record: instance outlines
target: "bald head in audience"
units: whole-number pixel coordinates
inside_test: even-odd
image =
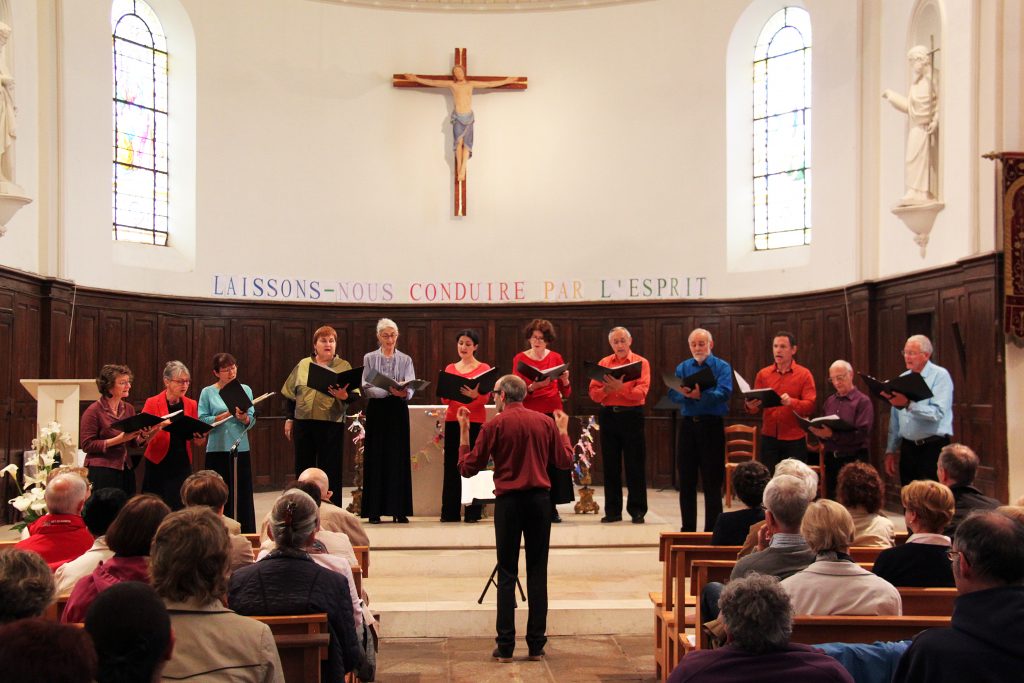
[[[45,492],[45,500],[49,514],[67,514],[80,515],[85,502],[89,495],[87,481],[77,474],[73,473],[63,473],[52,480],[47,486]]]
[[[314,483],[320,488],[320,501],[327,501],[329,502],[333,493],[330,489],[329,478],[324,470],[317,468],[308,468],[299,475],[298,481],[303,482],[309,481]]]
[[[1021,584],[1024,579],[1024,525],[1011,516],[995,511],[980,511],[972,513],[959,527],[953,543],[952,560],[953,572],[958,591],[962,594],[989,589]]]

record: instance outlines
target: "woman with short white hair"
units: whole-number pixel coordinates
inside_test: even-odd
[[[202,433],[188,434],[153,429],[145,451],[145,466],[142,491],[159,496],[172,510],[181,510],[184,506],[180,497],[180,489],[185,480],[192,472],[192,445],[205,443],[206,437]],[[173,360],[166,363],[163,373],[164,390],[146,400],[142,411],[153,415],[161,416],[180,411],[186,416],[198,419],[198,402],[186,395],[191,385],[191,377],[188,369],[181,361]]]
[[[399,383],[416,378],[412,358],[396,349],[399,334],[396,322],[384,317],[377,324],[378,349],[364,355],[363,392],[368,399],[366,410],[364,458],[364,473],[361,515],[369,518],[370,524],[379,524],[383,515],[391,515],[395,523],[408,523],[408,517],[413,514],[410,451],[410,433],[408,403],[414,393],[414,389],[380,388],[369,382],[374,373],[383,375]]]

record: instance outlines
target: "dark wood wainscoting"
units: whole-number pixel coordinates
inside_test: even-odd
[[[0,268],[0,371],[0,463],[10,462],[33,438],[35,405],[17,380],[30,377],[93,377],[104,362],[126,362],[136,374],[131,400],[140,408],[146,397],[157,393],[164,361],[183,360],[193,371],[192,397],[213,380],[210,362],[214,353],[227,349],[239,359],[240,377],[258,393],[278,389],[297,360],[310,351],[312,330],[325,323],[338,329],[340,353],[356,365],[375,344],[375,322],[385,314],[401,326],[400,348],[412,355],[420,376],[431,380],[455,355],[455,333],[467,326],[481,331],[479,358],[508,370],[512,356],[525,346],[522,328],[533,317],[547,317],[555,324],[559,339],[551,346],[576,365],[607,354],[606,332],[619,324],[632,330],[635,351],[650,359],[655,378],[649,407],[665,392],[657,375],[688,357],[687,334],[697,325],[713,331],[716,352],[748,379],[771,361],[770,342],[774,330],[792,330],[799,339],[798,361],[811,369],[819,389],[819,401],[828,393],[827,368],[834,358],[847,358],[857,367],[888,378],[902,370],[902,343],[908,334],[924,331],[936,342],[934,361],[950,370],[955,382],[956,438],[977,448],[983,463],[978,484],[987,492],[1005,500],[1007,463],[1003,337],[1000,331],[1001,256],[993,253],[938,269],[829,291],[739,300],[697,300],[615,303],[502,305],[323,305],[183,299],[78,288],[69,283]],[[274,398],[264,405],[251,439],[256,486],[277,487],[293,472],[292,446],[283,438],[283,401]],[[647,409],[648,481],[655,487],[673,486],[672,412]],[[574,372],[567,412],[583,417],[596,412],[581,372]],[[875,431],[873,459],[880,462],[889,415],[881,410]],[[730,420],[748,422],[738,399],[734,398]],[[351,444],[346,443],[346,470],[350,477]],[[435,402],[430,389],[415,404]]]

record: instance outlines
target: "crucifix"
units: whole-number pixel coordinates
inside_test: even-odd
[[[452,124],[455,165],[454,180],[454,202],[453,215],[466,217],[466,165],[472,153],[474,126],[475,122],[471,104],[473,91],[483,89],[525,90],[528,86],[526,77],[481,76],[468,77],[466,48],[456,48],[454,64],[451,75],[394,74],[393,87],[410,88],[422,87],[447,89],[452,93],[453,103]]]

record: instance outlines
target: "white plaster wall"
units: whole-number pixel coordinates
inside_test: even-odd
[[[38,199],[40,174],[37,144],[39,136],[39,74],[37,16],[35,3],[30,0],[11,1],[12,37],[8,48],[12,53],[8,62],[13,66],[17,112],[15,160],[15,178],[27,196]],[[40,272],[39,202],[35,201],[22,207],[7,225],[6,235],[0,239],[0,264],[29,272]]]
[[[814,245],[731,270],[726,258],[726,51],[737,20],[749,7],[745,0],[710,3],[661,0],[577,11],[512,14],[429,14],[356,8],[306,0],[184,0],[197,45],[197,235],[193,267],[146,258],[146,269],[110,255],[109,20],[106,1],[84,1],[64,4],[67,140],[65,144],[68,276],[88,286],[210,296],[214,273],[395,281],[398,301],[408,280],[526,280],[529,300],[543,297],[538,283],[549,278],[583,279],[583,298],[600,298],[594,284],[600,277],[705,276],[708,296],[731,297],[835,286],[860,279],[854,260],[841,257],[856,250],[859,106],[857,4],[809,1],[815,33]],[[469,167],[469,217],[451,217],[449,99],[439,93],[391,88],[390,75],[397,72],[444,73],[455,45],[469,48],[470,74],[524,74],[530,78],[529,91],[479,94],[473,99],[478,119],[475,156]]]

